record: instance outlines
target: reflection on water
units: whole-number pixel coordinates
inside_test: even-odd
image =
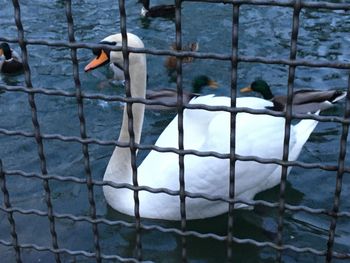
[[[289,58],[292,8],[254,6],[244,5],[240,8],[239,55]],[[298,44],[298,57],[319,61],[334,61],[349,62],[350,39],[347,34],[350,24],[348,12],[304,9],[300,15],[300,26]],[[182,12],[183,43],[199,41],[199,50],[229,54],[231,50],[232,7],[228,5],[184,2]],[[29,44],[28,48],[33,87],[75,91],[69,49]],[[287,185],[286,200],[290,204],[331,209],[336,181],[336,172],[323,171],[312,169],[293,168]],[[104,37],[119,30],[118,4],[110,1],[80,1],[73,2],[73,12],[76,40],[96,43]],[[21,13],[27,39],[68,40],[64,1],[36,1],[21,1]],[[42,133],[80,136],[80,131],[76,99],[57,96],[34,95]],[[305,246],[322,250],[326,249],[330,217],[298,212],[287,211],[285,215],[283,239],[285,243],[301,247]],[[175,41],[175,26],[172,20],[160,18],[142,21],[139,16],[140,6],[136,1],[127,1],[128,29],[142,37],[147,47],[166,49]],[[278,210],[264,207],[250,211],[235,211],[234,235],[239,238],[250,238],[263,242],[276,242]],[[117,138],[121,120],[122,107],[118,102],[107,103],[99,100],[83,100],[88,136],[104,140],[112,140]],[[49,173],[80,178],[85,178],[84,161],[80,144],[53,140],[44,140],[44,149]],[[320,123],[298,159],[305,162],[319,162],[330,165],[337,165],[340,138],[342,126],[334,123]],[[40,172],[40,161],[38,157],[36,141],[32,138],[0,135],[1,157],[5,170],[18,170]],[[159,262],[180,262],[182,238],[174,232],[164,233],[157,230],[143,230],[141,235],[143,259]],[[50,180],[54,211],[62,214],[89,215],[88,191],[86,185]],[[0,92],[1,129],[32,131],[31,113],[27,95],[23,93]],[[6,178],[12,205],[25,209],[47,210],[42,180],[14,175]],[[123,257],[135,257],[136,236],[135,228],[121,225],[110,226],[100,223],[99,228],[101,252],[107,255],[116,253]],[[240,63],[238,71],[238,87],[244,87],[257,77],[264,77],[272,86],[276,94],[286,94],[288,67],[284,66],[249,63]],[[296,71],[295,86],[323,89],[346,88],[348,71],[335,69],[298,67]],[[63,219],[56,219],[59,246],[73,250],[95,251],[91,224]],[[230,83],[230,62],[197,59],[191,64],[184,65],[183,70],[184,87],[189,87],[193,76],[204,73],[218,81],[220,85],[217,95],[228,95]],[[14,214],[19,242],[50,246],[52,242],[47,218],[38,216]],[[123,87],[107,80],[110,76],[107,67],[90,74],[83,73],[83,67],[91,57],[90,50],[78,50],[80,75],[83,91],[113,95],[124,94]],[[187,241],[187,252],[190,262],[225,262],[227,250],[226,241],[188,236]],[[153,144],[159,134],[174,116],[174,112],[159,112],[147,111],[145,118],[142,143]],[[271,248],[260,248],[247,244],[233,244],[235,262],[273,262],[277,253]],[[150,87],[174,86],[169,80],[164,64],[165,57],[148,55],[148,83]],[[92,175],[95,180],[101,180],[113,146],[92,145],[89,148]],[[187,229],[205,233],[211,232],[225,237],[227,229],[227,216],[223,215],[212,219],[188,222]],[[17,34],[12,7],[7,1],[0,0],[2,8],[0,19],[2,37],[16,38]],[[133,223],[133,219],[111,210],[105,202],[101,188],[96,186],[94,190],[97,215],[110,220],[124,220]],[[348,218],[340,218],[337,225],[335,250],[349,254],[350,225]],[[283,256],[284,262],[323,262],[324,258],[306,253],[300,254],[287,250]],[[53,262],[51,253],[26,249],[21,251],[26,261]],[[349,176],[344,176],[341,206],[342,211],[349,211],[350,185]],[[10,229],[6,214],[0,210],[0,238],[11,242]],[[1,76],[0,83],[13,86],[24,84],[24,75],[14,76]],[[180,229],[180,223],[142,220],[141,224]],[[279,188],[276,187],[258,195],[258,199],[277,201]],[[14,250],[0,245],[0,252],[5,262],[11,262],[14,257]],[[62,254],[62,261],[89,262],[86,257]],[[322,114],[343,116],[343,103]],[[146,156],[147,152],[140,151],[138,163]],[[12,47],[19,51],[19,46],[13,43]],[[350,161],[347,154],[346,165]]]

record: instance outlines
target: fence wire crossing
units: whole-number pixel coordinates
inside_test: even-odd
[[[0,160],[0,179],[3,201],[0,210],[7,215],[11,240],[0,239],[0,245],[14,249],[15,262],[26,262],[22,255],[22,251],[27,249],[50,252],[56,262],[63,262],[62,255],[68,255],[74,258],[78,256],[100,262],[111,260],[126,262],[139,262],[148,259],[143,256],[142,236],[144,231],[158,231],[166,233],[172,233],[181,237],[181,258],[185,263],[188,259],[188,237],[220,240],[226,247],[227,262],[235,262],[235,257],[232,247],[236,244],[246,244],[260,248],[268,247],[276,251],[276,261],[281,263],[283,254],[288,250],[298,253],[308,253],[325,258],[326,263],[336,259],[350,260],[350,253],[339,252],[334,248],[336,227],[339,218],[350,219],[350,211],[340,211],[340,200],[343,178],[346,173],[350,173],[350,168],[345,161],[350,120],[350,75],[348,78],[347,95],[343,117],[309,115],[292,113],[293,94],[296,68],[301,66],[310,67],[320,67],[350,70],[350,63],[345,62],[304,60],[296,57],[301,9],[321,9],[350,11],[350,3],[335,3],[294,0],[287,1],[279,0],[235,0],[227,1],[205,0],[191,1],[218,4],[224,3],[232,6],[232,45],[230,54],[182,51],[182,4],[190,0],[175,0],[175,28],[176,50],[161,50],[150,47],[139,49],[127,47],[127,36],[125,0],[119,0],[120,31],[123,37],[122,47],[112,47],[108,45],[79,42],[75,40],[74,22],[70,0],[65,0],[65,7],[69,41],[50,41],[43,39],[27,39],[23,28],[20,1],[13,0],[14,16],[18,34],[18,38],[6,38],[0,37],[0,41],[18,43],[20,47],[24,66],[25,86],[0,85],[2,91],[27,94],[32,118],[33,131],[11,130],[0,128],[0,134],[4,136],[16,136],[34,138],[37,146],[37,153],[40,160],[40,173],[29,172],[21,170],[6,170],[6,164]],[[133,128],[132,104],[136,102],[153,105],[149,100],[130,97],[129,52],[152,54],[160,56],[176,56],[176,80],[178,96],[178,125],[179,139],[177,148],[163,148],[152,145],[136,143]],[[240,7],[244,5],[259,5],[292,8],[293,12],[289,59],[242,56],[238,53]],[[277,112],[269,110],[256,110],[236,107],[238,71],[239,64],[246,62],[283,65],[288,66],[288,98],[286,112]],[[199,105],[183,105],[182,74],[182,57],[190,56],[199,59],[213,59],[231,62],[231,107]],[[288,161],[289,143],[292,120],[305,118],[315,119],[321,122],[333,122],[342,124],[338,161],[338,165],[330,165],[319,163],[306,163],[299,161]],[[282,159],[269,159],[252,156],[241,156],[235,152],[236,115],[240,112],[278,116],[284,116],[286,120]],[[126,97],[87,93],[82,91],[79,73],[77,50],[82,48],[87,49],[100,48],[123,51]],[[225,154],[184,149],[183,134],[183,108],[202,109],[212,111],[228,111],[231,115],[231,135],[230,154]],[[319,169],[336,172],[336,184],[331,210],[313,208],[305,206],[287,204],[285,195],[288,168],[294,166],[309,169]],[[32,85],[28,49],[28,45],[41,45],[53,47],[63,47],[71,50],[71,58],[75,88],[75,92],[69,92],[56,89],[37,88]],[[261,200],[250,201],[235,199],[235,162],[239,161],[253,161],[266,164],[274,163],[282,166],[279,201],[275,203]],[[107,101],[126,102],[129,121],[129,144],[111,140],[107,141],[89,137],[87,133],[83,103],[85,99],[101,99]],[[200,156],[210,156],[230,160],[230,172],[229,193],[227,197],[186,192],[184,172],[185,170],[184,157],[190,154]],[[137,150],[153,150],[161,152],[171,152],[179,155],[179,176],[180,188],[176,191],[168,189],[139,186],[137,176],[136,154]],[[316,215],[324,215],[332,218],[328,231],[328,238],[324,251],[310,247],[299,247],[283,243],[283,229],[286,210],[295,212],[300,211]],[[38,117],[37,104],[37,94],[70,98],[76,98],[77,114],[79,118],[80,132],[79,137],[43,133]],[[132,159],[133,184],[116,183],[94,180],[91,174],[91,167],[89,153],[89,145],[110,145],[130,148]],[[254,206],[260,205],[279,210],[276,242],[264,242],[248,238],[244,239],[237,237],[234,232],[235,216],[234,206],[237,202]],[[227,202],[229,208],[226,236],[210,233],[205,234],[187,229],[186,206],[186,198],[202,198],[207,200]],[[140,203],[138,194],[141,190],[156,193],[164,193],[179,197],[181,220],[180,229],[153,224],[143,224],[139,210]],[[48,172],[44,144],[44,140],[54,140],[80,144],[84,160],[85,179],[69,176],[63,176]],[[97,216],[94,188],[108,185],[117,188],[126,188],[134,191],[135,211],[135,219],[133,223],[120,220],[109,220]],[[88,192],[89,215],[79,216],[72,214],[62,214],[55,212],[49,181],[57,181],[85,185]],[[19,176],[27,179],[34,178],[42,181],[47,210],[25,209],[11,205],[11,194],[7,187],[7,178],[11,176]],[[133,256],[125,257],[115,254],[103,253],[99,228],[101,224],[109,226],[121,226],[135,229],[135,252]],[[58,241],[59,233],[55,221],[65,219],[74,222],[82,221],[91,224],[94,251],[70,250]],[[40,246],[34,243],[19,243],[19,233],[16,227],[15,214],[40,216],[48,219],[50,230],[51,244]]]

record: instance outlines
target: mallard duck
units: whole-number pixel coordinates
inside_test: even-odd
[[[165,61],[165,67],[171,72],[175,70],[176,68],[177,61],[176,56],[168,56]],[[197,52],[199,48],[199,44],[196,42],[194,42],[184,46],[182,49],[182,51],[188,51]],[[182,59],[182,63],[190,63],[192,62],[194,58],[192,57],[185,57]],[[175,50],[180,51],[176,49],[176,45],[174,43],[171,47],[172,50]]]
[[[144,17],[164,17],[171,18],[175,17],[175,5],[159,5],[151,7],[150,6],[149,0],[142,0],[138,2],[141,2],[143,5],[141,11],[141,16]]]
[[[10,74],[14,74],[19,73],[24,70],[23,69],[23,65],[18,55],[15,51],[11,50],[9,44],[4,42],[0,44],[0,57],[4,55],[4,59],[0,61],[0,71],[1,73]]]
[[[306,113],[310,112],[313,113],[319,110],[323,110],[327,109],[331,107],[338,101],[342,99],[346,96],[346,92],[338,90],[325,90],[302,89],[303,90],[298,90],[293,93],[293,105],[292,109],[294,113]],[[279,111],[284,111],[286,107],[287,101],[287,96],[283,95],[274,96],[271,90],[269,85],[263,80],[259,79],[251,83],[250,86],[243,88],[240,90],[242,93],[246,92],[250,92],[254,91],[261,94],[264,99],[273,101],[274,105],[271,109]]]
[[[237,113],[236,118],[235,149],[236,153],[242,156],[257,156],[261,158],[282,158],[285,123],[285,118],[266,115],[256,115],[245,113]],[[198,109],[184,109],[183,114],[183,135],[184,149],[193,149],[203,152],[214,151],[223,154],[230,154],[231,113],[222,111],[210,111]],[[202,157],[187,153],[184,157],[184,175],[186,192],[209,195],[221,196],[225,198],[229,198],[230,159],[211,157]],[[138,185],[142,187],[146,186],[157,189],[164,188],[179,192],[180,187],[179,180],[179,156],[172,152],[160,152],[152,150],[137,168],[137,177]],[[235,161],[235,198],[247,200],[253,199],[256,193],[272,187],[281,182],[281,166],[276,164],[263,164],[252,161]],[[180,220],[180,200],[178,195],[171,195],[161,192],[153,193],[143,190],[138,192],[140,216],[146,218],[170,220]],[[133,185],[132,156],[129,148],[116,146],[106,168],[103,180],[117,184],[126,184]],[[147,68],[146,57],[145,53],[129,53],[130,84],[131,96],[135,98],[145,98],[146,92]],[[197,219],[211,217],[228,212],[228,202],[218,201],[209,201],[203,198],[186,198],[186,219]],[[116,188],[109,185],[104,185],[103,190],[107,203],[114,209],[127,215],[134,216],[134,191],[126,188]],[[308,119],[291,126],[289,149],[289,160],[296,160],[303,146],[316,126],[318,121]],[[96,57],[85,68],[86,72],[94,69],[111,61],[122,68],[124,63],[122,52],[104,50],[100,49]],[[156,140],[156,146],[178,148],[178,116],[175,117]],[[144,114],[145,104],[135,102],[132,106],[134,139],[136,144],[140,143]],[[231,106],[231,98],[207,95],[195,98],[190,101],[191,105],[202,104],[210,106]],[[237,106],[261,109],[274,105],[271,101],[253,97],[237,98]],[[125,105],[118,142],[128,144],[130,140],[128,111]],[[144,48],[143,42],[135,35],[128,32],[127,41],[129,46],[135,48]],[[104,40],[112,45],[121,45],[122,39],[121,34],[107,36]],[[244,204],[236,204],[234,208],[243,208]]]
[[[159,105],[147,105],[146,107],[149,109],[162,109],[166,110],[175,108],[177,103],[177,91],[174,89],[164,88],[166,89],[154,90],[146,90],[146,99],[155,102],[159,102],[166,103],[169,105],[174,105],[171,107]],[[218,86],[217,82],[216,82],[205,75],[196,76],[192,82],[192,91],[183,90],[183,103],[186,104],[192,99],[199,96],[203,88],[203,87],[207,86],[211,88],[217,88]]]

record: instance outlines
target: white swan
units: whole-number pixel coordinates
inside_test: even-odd
[[[285,118],[264,115],[255,115],[244,113],[238,113],[236,120],[236,152],[241,155],[250,156],[254,155],[264,158],[282,158]],[[201,151],[215,151],[221,153],[229,153],[230,139],[230,113],[219,111],[191,110],[187,109],[184,112],[184,143],[185,149],[195,149]],[[224,196],[228,198],[229,182],[229,160],[212,157],[200,157],[192,155],[185,155],[185,190],[190,192]],[[278,184],[280,180],[281,166],[274,164],[261,164],[251,161],[247,162],[237,161],[235,173],[235,197],[250,200],[254,198],[255,194]],[[179,157],[174,153],[163,153],[151,151],[138,168],[138,185],[159,188],[164,187],[173,190],[179,190]],[[157,219],[174,220],[180,220],[180,198],[163,193],[154,194],[146,191],[139,191],[141,217]],[[109,162],[103,180],[108,181],[132,184],[132,174],[129,148],[116,147]],[[228,202],[210,201],[200,198],[193,199],[186,197],[186,211],[187,219],[195,219],[211,217],[224,213],[228,211]],[[132,53],[129,56],[129,65],[131,85],[131,93],[133,97],[145,97],[146,83],[146,54]],[[103,191],[108,204],[116,210],[127,215],[134,216],[134,191],[127,189],[118,189],[108,186],[104,186]],[[291,128],[289,160],[295,160],[299,154],[304,144],[317,124],[315,120],[303,120]],[[84,68],[86,72],[110,61],[119,66],[123,65],[123,57],[121,52],[95,50],[98,56]],[[156,145],[162,147],[178,147],[178,120],[177,115],[158,138]],[[144,115],[144,104],[133,104],[134,127],[136,142],[140,142],[141,132]],[[268,106],[272,106],[272,102],[258,98],[246,97],[237,99],[237,106],[258,109],[262,109]],[[191,104],[223,105],[230,106],[230,98],[207,95],[192,99]],[[125,108],[118,142],[129,142],[128,119]],[[143,48],[143,43],[137,36],[128,33],[128,45],[132,47]],[[120,34],[115,34],[103,39],[104,43],[121,45],[122,38]],[[236,205],[237,209],[244,205]]]

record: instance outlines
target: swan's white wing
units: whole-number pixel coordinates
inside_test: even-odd
[[[147,156],[139,167],[139,184],[143,183],[146,185],[154,187],[167,187],[174,190],[178,190],[179,188],[178,178],[179,170],[179,158],[177,154],[173,153],[163,153],[155,151],[151,151]],[[194,149],[199,150],[207,138],[208,126],[211,120],[216,116],[223,112],[213,112],[202,110],[192,110],[186,109],[184,112],[184,119],[183,123],[184,131],[184,143],[185,149]],[[155,145],[159,147],[167,147],[178,148],[178,116],[176,116],[163,131],[156,142]],[[201,96],[200,103],[207,104],[214,98],[213,95]],[[156,180],[152,180],[153,175],[159,175]],[[205,102],[203,102],[203,98],[206,98]]]
[[[185,149],[194,149],[200,151],[215,151],[224,154],[229,153],[230,141],[230,113],[221,111],[214,111],[185,109],[184,114],[184,143]],[[275,132],[277,121],[279,127],[283,127],[282,119],[264,115],[254,115],[241,113],[237,117],[238,129],[237,138],[237,153],[243,155],[259,155],[260,151],[266,155],[259,157],[274,156],[281,154],[276,150],[281,148],[281,144],[274,144],[275,141],[280,140],[281,136],[276,136]],[[139,167],[140,175],[139,181],[154,187],[168,187],[171,189],[178,189],[178,183],[179,159],[177,154],[173,153],[163,153],[152,150]],[[189,183],[187,185],[191,188],[198,186],[195,190],[204,189],[197,182],[191,184],[192,178],[200,177],[204,172],[217,169],[228,171],[227,160],[217,159],[218,163],[210,163],[210,167],[205,166],[208,162],[206,158],[189,155],[186,158],[185,168]],[[178,119],[176,116],[159,137],[155,146],[178,148]],[[190,102],[193,104],[204,104],[214,106],[222,105],[229,106],[230,99],[226,97],[213,97],[213,95],[207,95],[195,99]],[[245,98],[237,100],[239,106],[243,105],[247,107],[262,108],[266,106],[272,106],[271,102],[257,98]],[[276,140],[266,142],[266,138],[272,134],[275,135]],[[165,174],[165,176],[157,176],[157,180],[150,179],[157,174]],[[255,144],[252,150],[253,145],[245,142],[252,140]],[[219,163],[226,164],[219,168]]]
[[[266,115],[256,115],[245,113],[238,113],[236,120],[236,153],[243,156],[257,156],[263,158],[282,158],[285,119]],[[224,154],[230,153],[230,113],[200,110],[184,110],[184,135],[185,149],[194,149],[200,151],[213,151]],[[223,196],[228,197],[229,183],[229,170],[230,164],[229,159],[222,159],[214,157],[201,157],[193,155],[185,155],[185,188],[188,192]],[[251,161],[237,161],[235,168],[235,198],[252,199],[259,192],[279,184],[281,167],[275,164],[262,164]],[[179,156],[174,153],[162,153],[151,151],[139,168],[139,184],[154,187],[164,187],[174,190],[179,190]],[[227,203],[207,201],[200,198],[186,198],[186,205],[188,218],[195,218],[211,216],[227,211]],[[295,125],[291,127],[290,149],[292,161],[297,157],[303,145],[317,122],[307,120],[302,122],[298,130]],[[142,192],[145,211],[149,211],[148,205],[157,203],[163,209],[169,209],[170,216],[179,217],[178,209],[171,210],[170,206],[162,205],[171,203],[178,207],[180,203],[178,198],[162,194],[152,195]],[[158,139],[156,146],[177,148],[178,144],[177,118],[174,118]],[[267,101],[255,98],[237,99],[237,105],[254,108],[263,108],[272,104]],[[208,104],[207,97],[212,105],[226,105],[230,102],[228,98],[212,97],[205,96],[190,103]]]

